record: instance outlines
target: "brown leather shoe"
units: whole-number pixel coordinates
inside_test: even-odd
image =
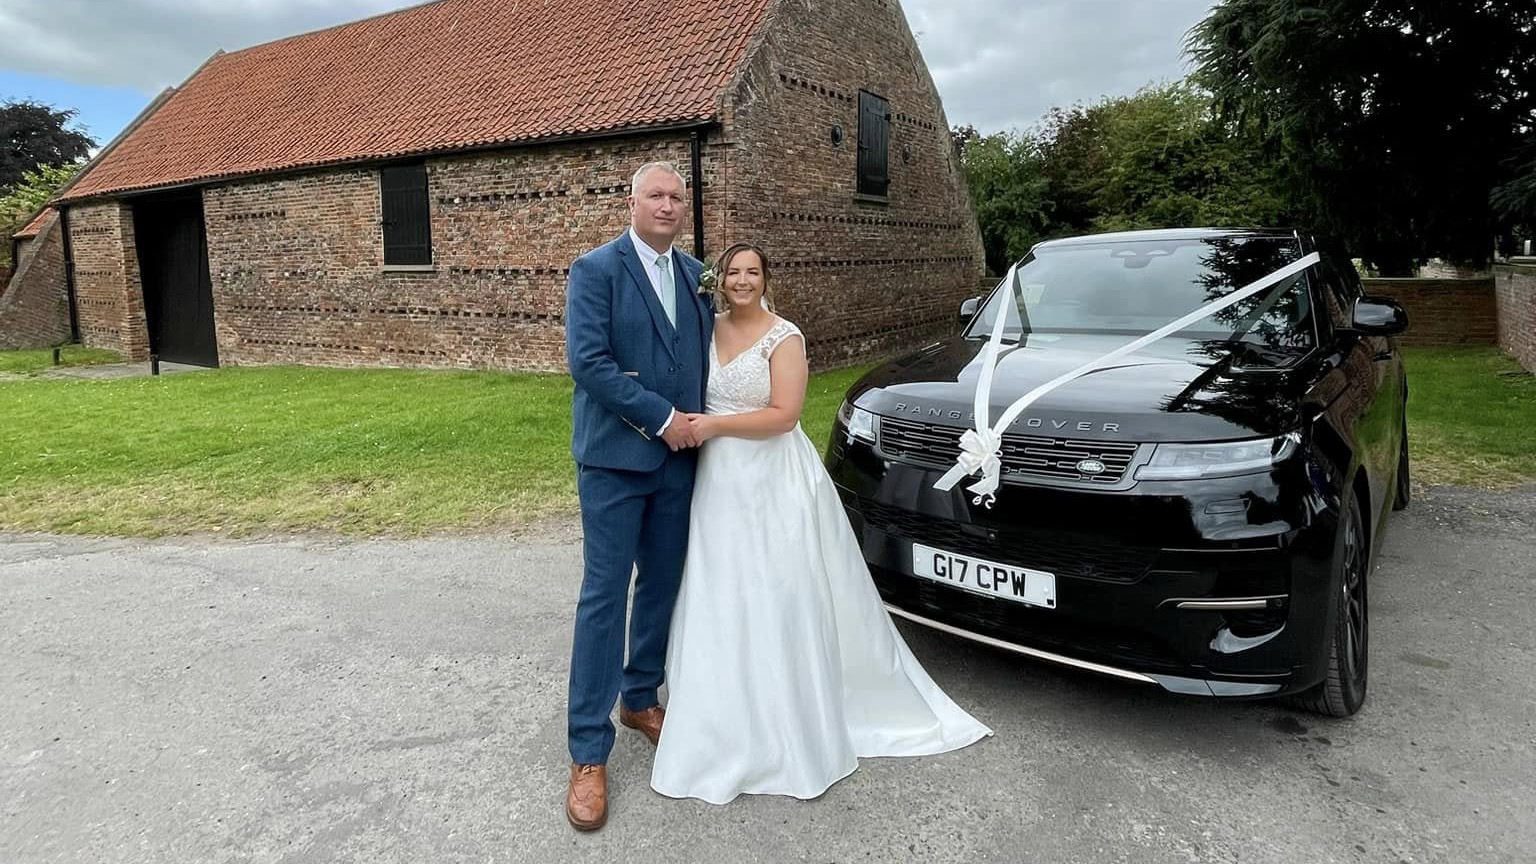
[[[621,705],[619,712],[619,719],[621,724],[627,727],[641,731],[647,738],[653,746],[658,745],[665,717],[665,709],[658,705],[639,711],[630,711]]]
[[[571,825],[579,831],[593,831],[604,826],[607,816],[607,799],[606,766],[601,764],[572,764],[566,804],[566,814]]]

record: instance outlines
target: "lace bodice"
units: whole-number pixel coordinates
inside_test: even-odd
[[[710,414],[735,414],[759,410],[769,406],[771,391],[769,359],[775,350],[785,339],[797,336],[803,338],[798,328],[786,320],[780,319],[759,340],[722,366],[712,338],[708,351],[710,367],[706,395],[706,412]]]

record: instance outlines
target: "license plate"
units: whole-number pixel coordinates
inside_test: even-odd
[[[913,574],[917,576],[985,595],[1044,608],[1056,608],[1056,591],[1055,576],[1051,573],[984,560],[914,543],[912,547]]]

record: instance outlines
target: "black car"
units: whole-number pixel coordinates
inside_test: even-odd
[[[878,367],[849,389],[826,458],[883,599],[893,614],[951,634],[1031,656],[1195,695],[1243,698],[1289,695],[1308,709],[1343,717],[1358,711],[1367,689],[1369,579],[1389,513],[1409,501],[1405,373],[1394,338],[1408,322],[1395,302],[1367,297],[1350,261],[1297,231],[1193,229],[1116,233],[1037,244],[985,300],[966,301],[962,334]],[[1273,287],[1046,394],[1002,432],[1000,485],[990,505],[966,489],[974,477],[945,492],[933,484],[956,463],[963,431],[974,426],[973,405],[985,349],[997,315],[1007,315],[988,403],[992,423],[1022,394],[1317,251],[1321,260]]]

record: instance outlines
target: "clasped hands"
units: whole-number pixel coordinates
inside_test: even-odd
[[[718,434],[717,429],[718,418],[703,414],[677,412],[672,421],[660,435],[672,451],[696,447]]]

